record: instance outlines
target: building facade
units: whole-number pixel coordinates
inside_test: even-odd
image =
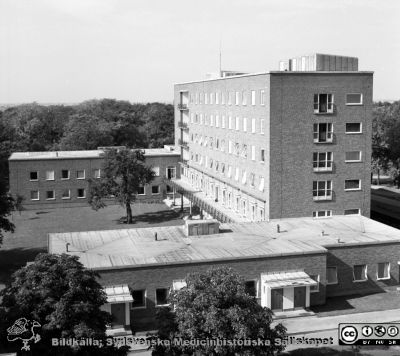
[[[334,215],[357,214],[369,216],[370,204],[370,170],[373,73],[357,71],[352,67],[351,71],[282,71],[238,76],[184,83],[175,85],[175,143],[181,147],[183,161],[181,178],[216,202],[222,208],[231,210],[238,218],[255,221],[305,216],[328,217]]]
[[[89,192],[89,179],[101,179],[103,167],[103,150],[93,150],[89,151],[28,152],[21,152],[13,153],[9,159],[10,183],[10,192],[15,196],[23,196],[23,206],[27,209],[52,208],[61,207],[83,206],[88,204]],[[166,179],[178,178],[181,174],[178,165],[181,154],[169,146],[162,149],[145,149],[146,165],[153,167],[156,177],[149,185],[144,186],[137,196],[138,202],[158,202],[173,194],[173,187],[165,183]]]

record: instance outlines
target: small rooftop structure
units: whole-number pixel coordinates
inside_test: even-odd
[[[326,253],[328,248],[340,248],[357,245],[369,245],[385,243],[400,243],[400,231],[394,228],[380,223],[362,216],[336,216],[326,219],[298,218],[279,220],[280,232],[276,232],[276,221],[252,223],[220,224],[220,234],[188,237],[183,226],[176,226],[115,230],[62,233],[49,234],[48,248],[49,252],[58,254],[66,253],[66,243],[70,243],[69,254],[79,256],[80,260],[86,267],[96,269],[103,269],[175,264],[228,260],[248,259],[266,257]],[[157,241],[153,238],[156,232],[158,236]],[[324,235],[320,234],[323,229]]]
[[[16,152],[12,153],[9,159],[10,161],[27,160],[49,160],[70,159],[101,158],[101,156],[107,148],[102,149],[92,150],[66,151],[58,151],[36,152]],[[159,148],[143,149],[145,156],[180,156],[180,152],[172,146],[164,146],[163,148]],[[115,148],[121,148],[120,146]]]

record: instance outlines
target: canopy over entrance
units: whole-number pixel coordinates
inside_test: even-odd
[[[266,284],[271,288],[298,287],[307,286],[314,286],[319,284],[311,278],[308,274],[303,271],[291,271],[289,272],[285,272],[267,273],[262,275],[262,281]]]
[[[107,303],[116,303],[133,302],[133,299],[131,293],[130,293],[128,285],[124,284],[123,285],[109,286],[105,287],[104,289],[106,293],[107,297]]]

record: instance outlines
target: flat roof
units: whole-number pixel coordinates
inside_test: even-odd
[[[212,78],[196,80],[178,83],[174,83],[174,85],[179,85],[192,84],[204,82],[233,79],[237,78],[254,76],[269,75],[273,74],[274,75],[309,75],[324,74],[333,75],[350,74],[354,75],[365,74],[374,74],[374,71],[281,71],[275,70],[277,71],[270,71],[251,73],[239,75],[217,78]]]
[[[400,243],[400,230],[391,227],[361,216],[336,216],[326,219],[300,218],[286,219],[277,221],[248,223],[220,224],[220,234],[187,237],[182,226],[155,227],[147,228],[63,233],[55,233],[49,234],[48,253],[65,254],[67,242],[69,254],[79,256],[80,260],[87,268],[98,269],[133,268],[137,267],[233,260],[311,254],[326,253],[328,248],[387,243]],[[280,224],[280,233],[277,232],[277,224]],[[154,239],[157,232],[157,241]]]
[[[76,151],[58,151],[36,152],[13,152],[9,158],[10,161],[25,160],[46,160],[69,159],[99,158],[100,159],[105,150],[80,150]],[[180,152],[177,150],[171,150],[164,148],[153,148],[149,149],[143,149],[145,156],[180,156]]]

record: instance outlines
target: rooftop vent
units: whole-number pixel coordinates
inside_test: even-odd
[[[186,220],[185,225],[185,231],[187,236],[205,235],[218,234],[219,232],[219,224],[218,220],[212,219],[208,220]]]

